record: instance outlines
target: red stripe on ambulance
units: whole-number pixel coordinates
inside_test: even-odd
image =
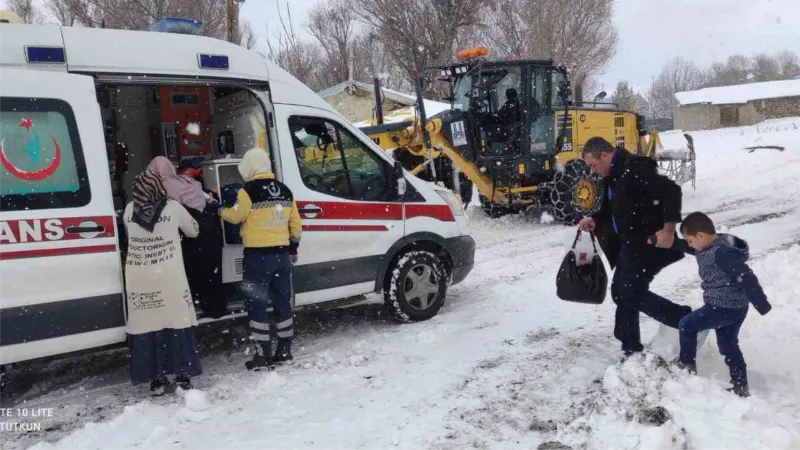
[[[0,245],[7,245],[46,242],[53,242],[69,240],[106,238],[115,236],[114,225],[115,220],[113,216],[91,216],[87,217],[47,218],[20,220],[0,221]]]
[[[28,258],[60,256],[82,254],[89,254],[111,252],[116,252],[116,245],[110,245],[88,246],[80,246],[44,249],[0,252],[0,260],[7,260]]]
[[[371,231],[388,231],[387,226],[383,225],[303,225],[303,231],[317,232],[318,231],[354,231],[358,232]]]
[[[297,201],[298,209],[304,209],[307,205],[311,208],[315,206],[322,210],[318,213],[301,213],[302,220],[394,220],[398,221],[403,220],[403,203],[368,203],[346,202],[327,202]],[[435,205],[420,203],[409,203],[405,204],[406,212],[406,220],[418,217],[428,217],[447,222],[452,222],[456,220],[448,205]]]

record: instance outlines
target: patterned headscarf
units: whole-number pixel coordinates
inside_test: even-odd
[[[147,231],[152,232],[163,209],[166,205],[167,199],[167,194],[160,177],[156,174],[149,170],[145,170],[133,180],[133,221],[147,230]]]

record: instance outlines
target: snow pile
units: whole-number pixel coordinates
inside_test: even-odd
[[[194,389],[185,392],[183,395],[185,396],[185,407],[179,411],[179,416],[187,421],[197,423],[205,421],[212,417],[208,411],[209,407],[205,393],[199,390]]]
[[[575,448],[750,448],[798,448],[800,444],[800,402],[797,397],[784,394],[800,391],[800,381],[795,374],[800,373],[800,361],[797,357],[797,344],[800,340],[800,308],[796,300],[800,295],[800,285],[793,280],[800,265],[800,244],[786,250],[774,253],[752,265],[773,305],[773,311],[763,318],[751,309],[740,335],[740,341],[748,366],[752,398],[742,399],[724,390],[729,387],[727,368],[717,350],[712,333],[698,356],[699,377],[678,370],[654,353],[635,355],[621,365],[607,367],[601,389],[593,392],[573,411],[577,417],[558,433],[560,441]]]

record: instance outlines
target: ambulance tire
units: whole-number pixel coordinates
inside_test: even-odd
[[[436,255],[428,251],[414,250],[401,255],[390,268],[384,287],[384,294],[385,306],[394,320],[404,323],[427,320],[437,315],[444,303],[450,278],[444,265]]]

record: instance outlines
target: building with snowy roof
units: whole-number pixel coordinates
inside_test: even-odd
[[[341,114],[358,125],[368,125],[374,117],[376,104],[373,85],[357,81],[351,80],[318,92],[317,94],[330,104]],[[382,88],[381,91],[383,100],[382,107],[385,123],[407,120],[415,115],[416,96],[388,89]],[[425,110],[428,117],[450,108],[448,103],[425,100]]]
[[[716,128],[754,125],[768,119],[800,116],[800,79],[762,82],[728,86],[705,88],[692,91],[680,92],[675,94],[679,104],[674,111],[675,127],[685,131],[718,129]]]

